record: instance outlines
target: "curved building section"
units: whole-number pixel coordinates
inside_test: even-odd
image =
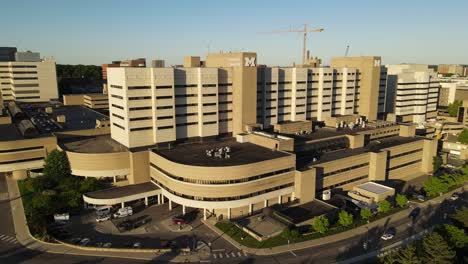
[[[172,201],[185,206],[197,208],[227,210],[226,214],[231,217],[231,209],[246,207],[245,213],[265,207],[271,199],[276,202],[281,201],[283,196],[288,196],[290,200],[294,195],[295,155],[280,151],[273,150],[249,143],[240,143],[231,140],[227,141],[201,144],[196,143],[177,146],[172,149],[150,151],[150,174],[152,181],[162,189],[162,194]],[[220,147],[226,150],[226,146],[230,151],[221,155],[215,154]],[[212,157],[208,152],[214,150]]]
[[[65,137],[60,140],[60,148],[65,151],[68,157],[73,175],[89,177],[118,177],[125,178],[130,172],[130,155],[126,148],[112,140],[109,135],[101,135],[103,136],[91,137]]]

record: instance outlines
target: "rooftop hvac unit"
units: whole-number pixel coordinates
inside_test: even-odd
[[[322,196],[322,200],[326,201],[331,199],[331,190],[325,190],[324,192],[323,190]]]

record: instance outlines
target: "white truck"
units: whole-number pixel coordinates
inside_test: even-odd
[[[132,207],[128,206],[127,207],[121,208],[115,213],[114,213],[113,217],[116,218],[120,218],[133,215],[133,211]]]

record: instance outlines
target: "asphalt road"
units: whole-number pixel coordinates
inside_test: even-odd
[[[454,206],[468,205],[466,201],[468,195],[466,191],[462,198],[456,201],[445,201],[441,204],[436,203],[421,211],[420,215],[414,220],[410,217],[397,221],[390,220],[383,226],[376,228],[370,229],[368,237],[370,241],[368,251],[364,250],[363,244],[368,235],[357,235],[354,237],[334,243],[307,249],[270,256],[258,256],[226,257],[212,256],[207,260],[213,263],[240,263],[244,264],[255,263],[326,263],[333,263],[337,261],[360,255],[373,250],[386,246],[409,236],[417,233],[430,226],[448,221],[448,219],[444,219],[444,214],[450,214],[455,210]],[[63,255],[38,252],[26,249],[17,244],[4,242],[0,240],[0,263],[29,263],[34,264],[38,263],[59,264],[74,263],[72,264],[99,263],[120,263],[124,264],[129,263],[165,263],[156,259],[152,261],[133,260],[129,259],[96,257]],[[2,235],[14,237],[14,230],[9,202],[1,200],[0,203],[0,238]],[[381,240],[380,237],[386,228],[396,228],[396,235],[392,240],[386,241]],[[0,173],[0,193],[6,190],[4,175]],[[235,253],[226,251],[222,254],[227,254]]]

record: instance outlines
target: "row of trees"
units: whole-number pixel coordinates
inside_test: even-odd
[[[65,153],[58,150],[54,150],[46,157],[43,172],[44,176],[33,178],[28,178],[20,183],[20,187],[24,204],[26,216],[31,233],[40,237],[45,237],[47,234],[46,230],[47,218],[56,213],[68,212],[80,209],[83,203],[82,198],[83,193],[97,190],[101,188],[101,184],[96,178],[88,178],[84,179],[80,177],[72,176],[68,160]]]
[[[445,193],[451,188],[455,186],[459,186],[468,180],[468,167],[464,167],[458,172],[449,174],[447,173],[440,176],[433,176],[428,179],[424,184],[424,191],[430,196],[436,196],[441,193]]]
[[[380,262],[384,264],[405,263],[409,264],[432,263],[437,264],[467,263],[466,255],[464,256],[467,249],[468,241],[468,236],[464,233],[468,226],[468,209],[464,208],[451,216],[456,225],[451,225],[445,224],[434,232],[423,238],[423,240],[416,243],[390,253],[380,258]]]
[[[326,215],[322,215],[315,218],[308,232],[317,232],[321,234],[325,234],[332,228],[332,224],[330,219]],[[335,227],[347,228],[353,225],[355,221],[353,214],[350,213],[345,210],[341,210],[338,214],[337,222],[333,223]],[[287,228],[283,231],[282,236],[288,239],[296,239],[300,237],[301,233],[296,229]],[[392,208],[392,203],[386,200],[378,202],[378,212],[382,214],[388,213]],[[361,220],[368,221],[375,214],[368,208],[361,208],[359,216]],[[402,194],[397,194],[395,198],[395,204],[399,207],[405,207],[408,201],[407,197]]]
[[[453,101],[455,102],[449,104],[448,107],[448,112],[451,117],[456,117],[458,114],[458,110],[461,105],[462,107],[462,101],[458,100]]]
[[[102,79],[102,68],[101,66],[89,65],[66,65],[58,64],[56,65],[57,77],[60,78],[84,78],[89,79],[98,80]]]

